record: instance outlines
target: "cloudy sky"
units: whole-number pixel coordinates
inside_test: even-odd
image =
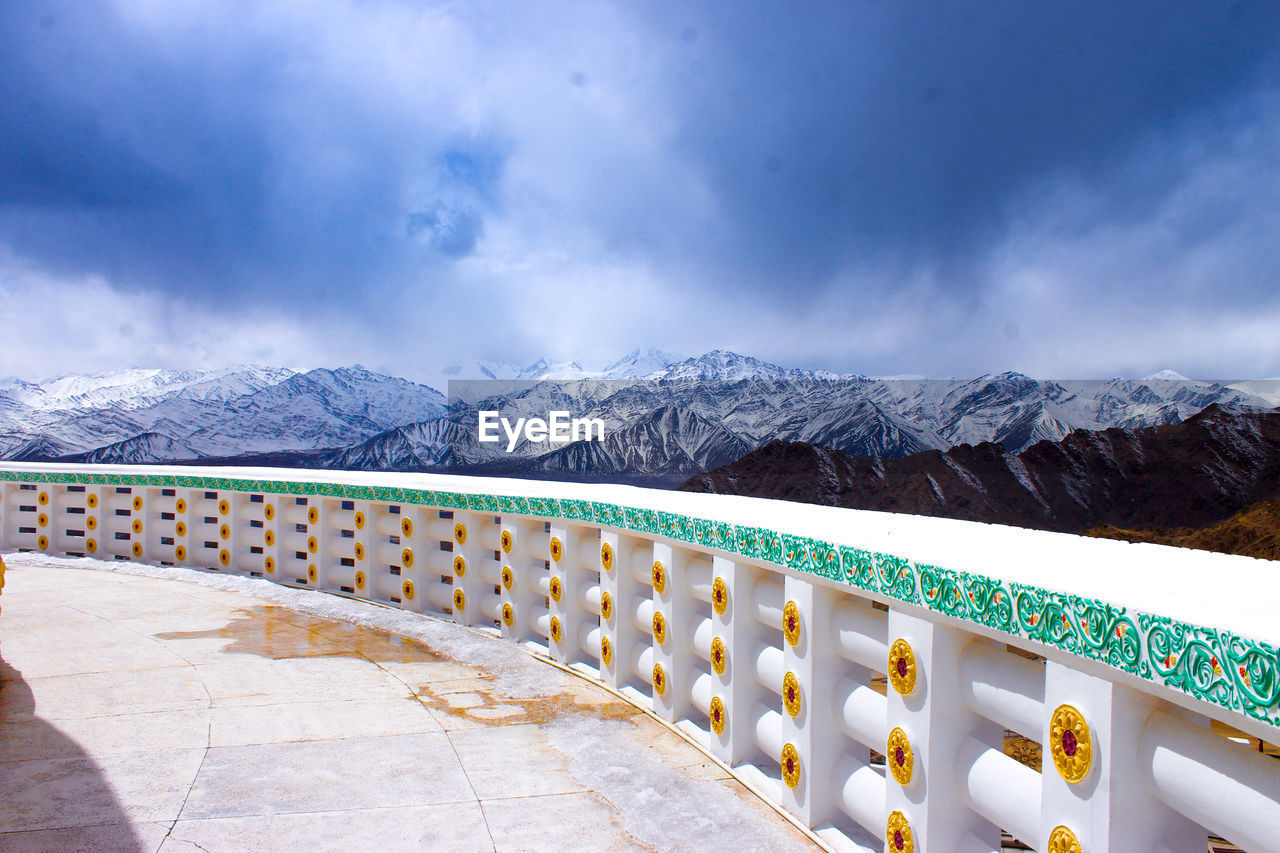
[[[1056,378],[1140,375],[1165,367],[1202,378],[1280,376],[1280,5],[1273,2],[834,0],[777,3],[347,0],[66,0],[0,3],[0,320],[5,340],[0,373],[30,378],[131,366],[210,367],[245,361],[304,367],[355,363],[418,378],[460,359],[608,361],[639,345],[695,354],[720,346],[793,366],[882,374],[968,375],[1010,369]]]

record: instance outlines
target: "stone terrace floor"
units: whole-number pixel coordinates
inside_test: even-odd
[[[193,580],[154,577],[23,555],[11,558],[0,605],[0,851],[445,850],[455,851],[709,849],[794,850],[812,847],[812,842],[686,742],[608,692],[489,638],[453,625],[383,610],[397,627],[411,620],[441,638],[430,645],[376,627],[380,607],[343,603],[367,611],[358,624],[310,615],[288,603],[332,597],[261,585],[261,596],[192,582],[210,576],[170,571]]]

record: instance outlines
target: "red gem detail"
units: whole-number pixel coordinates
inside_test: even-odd
[[[896,666],[897,673],[900,677],[905,678],[908,671],[908,665],[904,656],[897,659]]]
[[[894,845],[896,849],[901,850],[905,848],[905,840],[900,830],[895,830],[894,837]]]
[[[1064,753],[1069,757],[1074,757],[1078,750],[1078,742],[1076,737],[1072,731],[1068,730],[1063,733],[1061,741]]]
[[[791,759],[787,759],[787,772],[790,773],[794,772],[794,761]]]
[[[787,694],[787,698],[789,702],[794,701],[795,697],[795,691],[789,689]]]
[[[897,747],[894,756],[896,762],[899,767],[904,766],[905,762],[905,752],[901,747]]]
[[[794,618],[788,619],[788,631],[794,632],[797,628],[796,622]]]

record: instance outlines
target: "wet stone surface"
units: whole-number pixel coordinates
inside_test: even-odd
[[[35,564],[14,560],[6,576],[0,630],[0,840],[0,850],[312,850],[490,850],[803,849],[811,843],[694,747],[607,691],[520,654],[501,641],[421,619],[433,646],[374,624],[381,616],[373,606],[353,605],[358,625],[271,603],[272,587],[246,582],[241,590],[209,587],[194,573],[154,570],[171,578],[110,571],[89,562]],[[406,615],[387,611],[388,622],[404,629]]]

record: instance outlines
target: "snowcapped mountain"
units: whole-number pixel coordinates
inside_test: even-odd
[[[128,371],[97,377],[65,377],[45,383],[12,383],[0,391],[8,400],[0,430],[7,458],[51,458],[86,455],[96,451],[143,461],[171,461],[285,450],[311,450],[345,446],[397,425],[437,417],[444,412],[445,398],[433,388],[358,368],[320,369],[299,373],[284,369],[251,367],[212,371]],[[137,390],[138,398],[128,396],[129,387]]]
[[[0,384],[0,394],[28,409],[44,411],[84,411],[113,407],[124,410],[145,408],[174,396],[184,396],[191,399],[229,400],[275,384],[295,374],[293,370],[251,365],[238,365],[212,371],[183,370],[135,369],[86,376],[72,375],[31,383],[13,380]]]
[[[636,349],[614,363],[605,367],[599,377],[606,379],[622,379],[645,378],[685,359],[681,356],[651,348]]]
[[[1078,430],[1131,429],[1180,423],[1212,403],[1230,407],[1272,407],[1280,398],[1280,381],[1260,380],[1227,384],[1171,378],[1166,371],[1141,380],[1046,381],[1011,372],[965,380],[885,379],[792,369],[720,349],[690,359],[642,348],[596,372],[574,362],[537,361],[525,367],[489,362],[451,365],[441,372],[503,380],[474,385],[474,395],[448,403],[437,388],[355,367],[297,372],[281,368],[238,367],[208,372],[137,370],[32,383],[9,379],[0,384],[0,454],[9,459],[75,459],[128,462],[187,461],[209,457],[222,461],[274,454],[286,463],[369,470],[441,470],[622,479],[632,476],[673,482],[779,439],[830,447],[852,455],[898,458],[928,450],[995,442],[1014,454],[1045,440],[1058,442]],[[555,409],[605,422],[605,441],[564,445],[519,441],[510,456],[503,445],[476,442],[477,410],[499,410],[507,417],[545,417]]]
[[[724,350],[714,350],[703,355],[673,364],[649,374],[645,378],[675,381],[695,381],[736,382],[753,379],[777,381],[813,379],[833,380],[842,378],[837,374],[826,371],[808,371],[786,368],[750,357]]]

